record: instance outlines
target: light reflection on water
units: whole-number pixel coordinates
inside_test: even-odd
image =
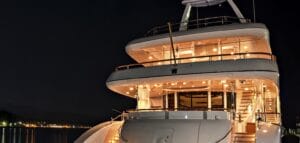
[[[73,143],[73,141],[83,133],[86,129],[63,129],[43,128],[33,128],[13,127],[6,127],[4,128],[0,127],[0,143]]]

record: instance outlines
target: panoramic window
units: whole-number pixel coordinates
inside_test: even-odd
[[[207,108],[208,106],[208,95],[206,91],[202,92],[180,92],[178,93],[179,99],[179,108],[196,108],[194,109],[201,108]]]

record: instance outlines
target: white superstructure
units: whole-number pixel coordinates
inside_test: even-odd
[[[137,109],[127,111],[120,115],[121,121],[112,120],[98,125],[85,133],[74,142],[79,143],[201,143],[277,143],[281,142],[280,135],[281,117],[279,91],[279,76],[276,58],[272,53],[269,40],[269,32],[264,24],[252,23],[245,18],[232,0],[182,0],[186,6],[181,23],[157,27],[150,30],[147,37],[134,40],[126,44],[126,52],[138,63],[117,67],[107,80],[107,87],[114,92],[137,99]],[[236,14],[238,18],[225,16],[191,20],[189,18],[192,7],[204,7],[223,3],[228,2]],[[173,33],[168,33],[171,29]]]

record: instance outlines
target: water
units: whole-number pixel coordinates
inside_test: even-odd
[[[0,127],[0,143],[73,143],[74,140],[80,136],[83,132],[87,130],[88,129],[72,129],[74,128],[66,129],[45,128],[33,128],[13,127]]]

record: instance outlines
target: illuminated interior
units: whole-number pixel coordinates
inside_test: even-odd
[[[175,53],[176,58],[179,59],[177,63],[184,63],[193,62],[225,60],[233,59],[256,58],[270,59],[270,56],[263,54],[250,54],[253,53],[271,53],[271,51],[268,42],[263,38],[252,37],[246,36],[240,37],[231,37],[214,39],[200,40],[182,42],[178,43],[174,43]],[[173,59],[173,55],[171,47],[169,43],[165,44],[148,47],[137,48],[128,50],[128,54],[139,63],[172,59]],[[173,61],[163,61],[149,64],[144,64],[144,66],[152,66],[157,65],[172,64]],[[239,53],[245,53],[241,55]],[[185,59],[180,59],[181,58],[187,58]]]
[[[152,109],[185,110],[235,110],[237,114],[242,113],[247,113],[247,117],[242,117],[254,122],[257,114],[261,114],[264,120],[271,122],[279,122],[278,112],[280,113],[278,89],[277,85],[273,81],[257,79],[230,79],[225,80],[219,79],[221,80],[202,80],[169,82],[149,84],[133,85],[127,85],[125,86],[121,85],[114,87],[118,92],[137,99],[137,109],[144,110]]]

